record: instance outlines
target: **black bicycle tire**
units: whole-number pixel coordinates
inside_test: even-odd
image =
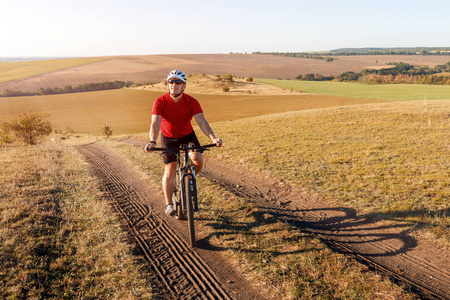
[[[174,196],[172,199],[173,202],[178,202],[173,204],[176,209],[176,212],[175,216],[177,220],[182,220],[184,219],[183,206],[182,202],[186,203],[184,202],[182,198],[184,197],[184,193],[182,193],[180,183],[179,170],[177,169],[175,176],[175,187]]]
[[[188,234],[189,240],[191,247],[195,247],[196,240],[195,239],[195,234],[194,213],[193,200],[192,198],[193,194],[191,191],[191,184],[192,180],[190,176],[189,175],[184,177],[184,189],[186,197],[186,215],[188,223]]]
[[[194,212],[197,212],[198,210],[198,195],[196,183],[196,180],[191,180],[190,182],[192,185],[191,192],[192,190],[192,196],[193,208]]]

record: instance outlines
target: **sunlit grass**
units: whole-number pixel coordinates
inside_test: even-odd
[[[244,274],[267,299],[374,299],[376,294],[395,299],[418,299],[415,295],[411,294],[359,263],[329,249],[318,239],[276,219],[271,213],[255,207],[245,199],[237,197],[230,192],[200,176],[198,178],[199,204],[199,211],[196,215],[196,230],[198,239],[205,239],[217,248],[222,249],[224,254],[240,272]],[[153,184],[154,188],[162,194],[160,185],[163,168],[161,157],[157,153],[150,154],[130,145],[111,141],[104,144],[125,157]],[[215,149],[216,153],[223,149]],[[236,147],[243,146],[240,142]]]
[[[151,287],[144,278],[146,272],[139,267],[132,254],[130,245],[125,242],[126,236],[120,226],[120,221],[106,202],[101,199],[94,180],[80,154],[74,148],[67,148],[60,145],[19,148],[0,151],[0,277],[2,281],[0,288],[0,299],[124,299],[151,298]]]
[[[396,84],[370,85],[363,83],[333,82],[322,82],[310,81],[288,80],[262,79],[255,79],[256,81],[273,85],[287,89],[291,89],[308,93],[343,97],[386,100],[397,101],[422,100],[450,100],[450,86],[446,85],[401,84]]]
[[[220,152],[221,158],[246,165],[275,177],[304,187],[330,201],[365,212],[379,213],[389,217],[404,217],[414,222],[423,222],[435,232],[435,236],[450,240],[448,229],[450,221],[448,215],[450,192],[450,180],[449,176],[450,164],[450,101],[426,101],[383,104],[373,104],[295,112],[253,118],[239,121],[218,123],[214,124],[214,128],[225,141],[225,146]]]
[[[79,58],[67,59],[45,60],[36,61],[14,62],[0,62],[0,83],[9,81],[28,77],[46,73],[77,66],[101,61],[106,60],[106,58],[97,58]]]

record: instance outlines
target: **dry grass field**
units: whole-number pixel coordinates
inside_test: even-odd
[[[95,184],[95,180],[88,170],[86,163],[75,149],[58,145],[51,145],[12,149],[0,152],[0,277],[2,281],[0,288],[0,299],[152,299],[152,291],[145,278],[145,271],[138,263],[132,253],[132,248],[126,241],[126,234],[120,226],[120,221],[107,203],[100,200],[101,196]]]
[[[24,97],[0,98],[0,121],[7,121],[29,111],[51,114],[49,119],[56,131],[71,131],[100,135],[100,127],[104,125],[111,125],[114,134],[138,133],[147,131],[149,127],[152,104],[157,97],[163,94],[163,92],[135,89],[123,89],[117,90],[72,94]],[[314,95],[295,93],[288,95],[251,95],[239,94],[235,95],[231,94],[219,95],[193,94],[201,103],[209,122],[225,121],[265,114],[307,109],[380,102],[376,100],[355,99],[339,97]]]
[[[189,94],[193,93],[195,94],[218,95],[298,95],[300,92],[289,89],[277,87],[277,85],[261,83],[254,81],[253,78],[249,79],[251,77],[235,77],[230,74],[219,75],[197,74],[188,74],[188,83],[185,92]],[[159,82],[140,86],[135,88],[153,91],[159,91],[163,93],[166,93],[168,89],[165,78]],[[229,90],[225,91],[223,87],[228,87]],[[232,76],[232,80],[225,79],[230,77]]]
[[[0,94],[4,89],[26,91],[34,91],[41,87],[45,88],[62,87],[69,85],[75,85],[92,82],[99,82],[120,80],[125,81],[132,81],[136,83],[159,82],[166,77],[169,71],[175,69],[181,69],[187,74],[204,74],[219,75],[230,74],[242,77],[294,79],[299,74],[317,73],[324,75],[338,75],[347,71],[359,72],[365,68],[384,66],[390,62],[402,62],[420,65],[434,66],[438,64],[444,64],[450,60],[448,56],[393,56],[389,55],[373,56],[343,56],[332,62],[314,59],[284,57],[267,55],[239,54],[209,54],[193,55],[160,55],[104,57],[105,60],[90,64],[65,69],[49,73],[43,70],[42,75],[29,78],[18,79],[10,82],[0,83]]]
[[[296,185],[305,186],[311,191],[350,207],[363,211],[404,217],[414,223],[421,222],[433,226],[438,236],[443,237],[450,243],[450,235],[448,231],[449,219],[445,212],[449,209],[450,189],[449,184],[450,154],[449,142],[450,138],[450,101],[417,101],[419,102],[372,104],[313,110],[309,110],[264,116],[230,122],[221,122],[213,125],[227,142],[238,147],[224,147],[220,154],[224,159],[231,159],[276,177],[280,180],[292,182]]]

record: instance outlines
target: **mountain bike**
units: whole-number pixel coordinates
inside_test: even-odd
[[[194,146],[192,143],[187,145],[183,145],[179,148],[152,148],[151,151],[173,152],[177,153],[177,167],[175,177],[175,188],[172,199],[173,204],[176,213],[175,217],[180,220],[187,219],[188,227],[188,234],[190,245],[194,248],[196,241],[195,237],[194,216],[194,212],[198,212],[198,207],[197,190],[195,168],[194,166],[190,166],[190,162],[189,153],[196,150],[200,150],[204,151],[211,147],[216,147],[216,144],[211,144],[200,146]]]

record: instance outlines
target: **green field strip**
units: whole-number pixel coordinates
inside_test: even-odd
[[[388,84],[370,85],[362,83],[336,82],[298,81],[300,80],[285,80],[265,79],[257,78],[256,81],[287,89],[315,94],[354,98],[372,99],[396,101],[427,100],[450,100],[450,86],[446,85],[433,85],[411,84]]]

